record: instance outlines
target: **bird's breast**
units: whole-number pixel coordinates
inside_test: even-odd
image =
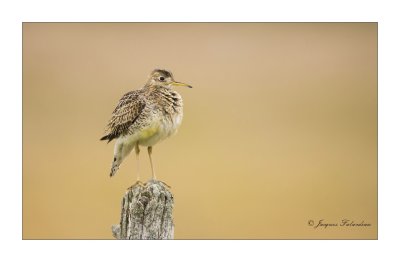
[[[162,121],[161,119],[162,124],[161,127],[163,129],[163,133],[164,133],[166,137],[170,136],[176,133],[178,129],[182,122],[183,116],[183,112],[181,109],[169,115],[164,115]]]
[[[168,115],[160,114],[159,117],[154,118],[153,121],[139,131],[139,136],[138,140],[140,145],[147,146],[152,146],[159,142],[159,141],[163,140],[176,133],[182,121],[183,115],[182,109],[180,111],[174,114]]]

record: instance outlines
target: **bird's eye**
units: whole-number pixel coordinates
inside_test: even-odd
[[[164,81],[166,79],[164,77],[160,76],[159,79],[160,81]]]

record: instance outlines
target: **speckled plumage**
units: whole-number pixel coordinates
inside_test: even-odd
[[[107,134],[100,139],[111,141],[117,139],[114,150],[114,158],[110,174],[110,177],[114,175],[122,161],[132,150],[135,146],[137,155],[139,154],[139,146],[145,146],[149,147],[149,156],[151,153],[151,147],[160,141],[174,134],[180,125],[183,117],[183,101],[181,96],[171,87],[178,86],[183,86],[192,87],[183,83],[175,82],[171,73],[165,70],[156,69],[152,72],[148,81],[142,89],[131,91],[123,95],[113,113],[106,130]]]

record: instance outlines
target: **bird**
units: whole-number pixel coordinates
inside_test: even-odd
[[[105,135],[99,139],[104,140],[108,143],[115,139],[114,154],[109,176],[114,177],[124,159],[135,149],[137,168],[137,179],[135,184],[143,184],[140,180],[139,159],[140,147],[147,147],[148,154],[150,161],[152,176],[153,181],[157,180],[156,177],[152,159],[152,150],[154,145],[163,140],[175,134],[182,122],[183,116],[183,100],[180,94],[173,89],[176,87],[183,87],[192,88],[192,86],[187,84],[175,81],[171,72],[164,69],[156,69],[151,72],[146,83],[141,89],[134,90],[127,93],[122,96],[112,114],[111,118],[106,126]]]

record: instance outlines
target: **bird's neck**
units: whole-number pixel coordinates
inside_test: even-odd
[[[150,93],[157,93],[164,94],[169,93],[173,91],[172,89],[164,86],[156,85],[152,85],[148,86],[146,85],[143,89]]]

